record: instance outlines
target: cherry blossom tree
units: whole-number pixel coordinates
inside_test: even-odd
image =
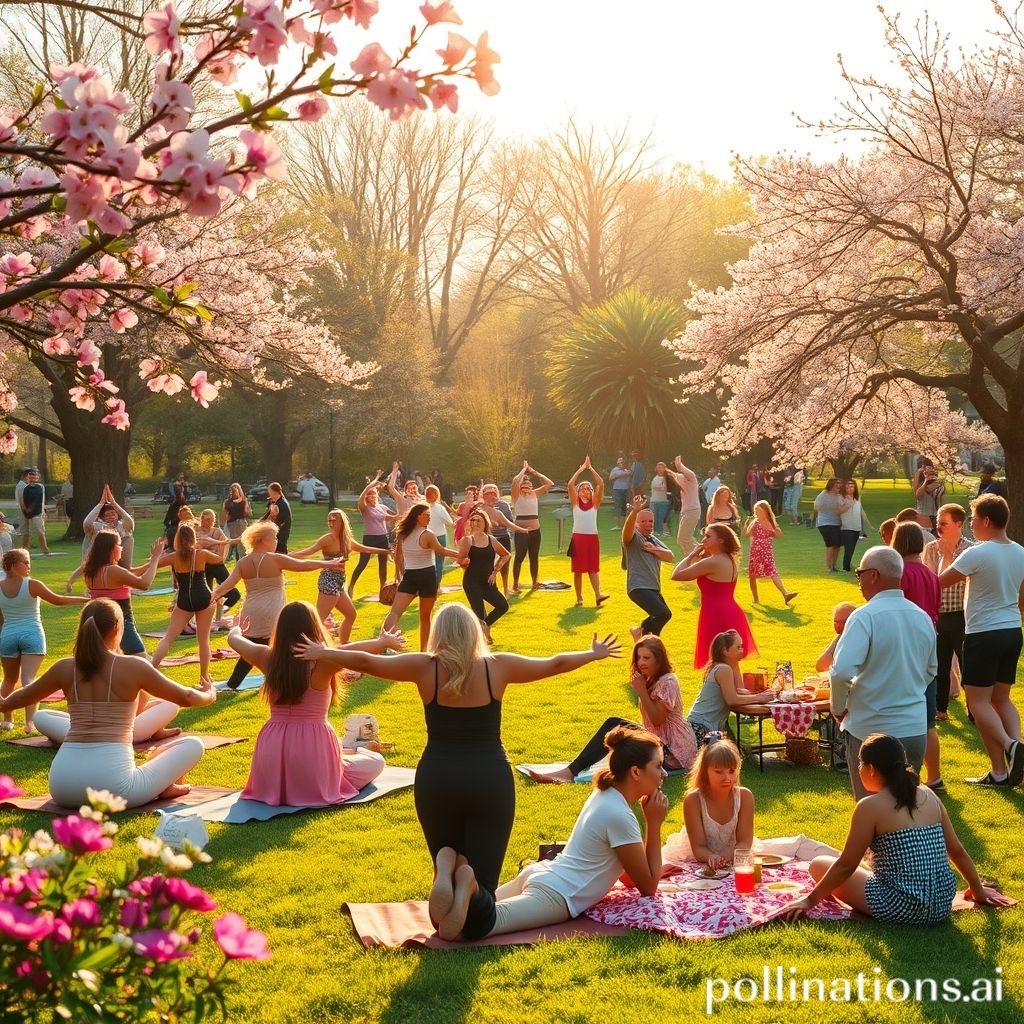
[[[875,451],[912,447],[945,458],[959,442],[987,448],[992,439],[949,410],[946,395],[962,392],[1005,450],[1011,504],[1024,508],[1024,373],[1020,333],[1024,325],[1021,169],[1024,164],[1024,137],[1018,113],[1024,104],[1024,40],[1014,18],[995,8],[1004,25],[991,43],[970,53],[959,53],[927,18],[906,34],[895,17],[885,17],[886,40],[904,80],[892,85],[842,71],[850,96],[823,131],[854,134],[870,142],[864,156],[821,163],[790,155],[737,161],[738,176],[752,197],[755,216],[734,230],[755,242],[748,258],[733,266],[733,287],[698,293],[690,305],[699,316],[673,346],[678,354],[702,365],[683,382],[694,393],[712,385],[728,390],[724,425],[711,440],[718,447],[742,448],[764,437],[776,438],[780,459],[836,456],[852,442]]]
[[[223,283],[226,256],[193,258],[197,236],[185,229],[184,253],[173,243],[189,220],[215,217],[236,197],[254,198],[261,185],[283,179],[287,168],[272,129],[284,121],[317,121],[328,111],[328,98],[361,94],[396,120],[428,107],[457,109],[457,79],[473,78],[486,95],[498,92],[492,66],[500,60],[483,33],[475,45],[453,31],[432,59],[433,71],[412,64],[425,34],[446,23],[462,24],[450,2],[425,3],[419,8],[423,20],[393,57],[377,42],[369,42],[348,63],[341,59],[335,34],[345,19],[366,30],[377,12],[378,0],[245,0],[239,4],[196,5],[194,15],[180,14],[172,0],[139,17],[123,6],[84,5],[158,58],[149,100],[140,110],[95,67],[51,65],[49,81],[39,82],[24,109],[0,111],[0,348],[23,350],[54,387],[66,385],[63,411],[96,415],[106,425],[127,433],[130,424],[126,375],[111,376],[101,365],[112,341],[124,354],[123,336],[155,318],[160,327],[134,346],[134,362],[150,390],[189,394],[201,404],[216,399],[222,366],[258,375],[267,351],[249,331],[250,346],[227,343],[207,294],[213,280]],[[197,115],[196,90],[210,80],[225,88],[256,82],[236,92],[237,109],[204,120]],[[0,381],[0,409],[12,414],[18,404],[12,380]],[[218,279],[192,277],[191,267],[216,263]],[[13,451],[17,436],[10,430],[0,441],[0,450]],[[77,0],[53,0],[52,8],[82,9]],[[218,293],[223,314],[233,295],[222,288]],[[168,332],[182,334],[181,343],[165,341]]]

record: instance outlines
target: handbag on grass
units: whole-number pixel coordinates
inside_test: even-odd
[[[393,580],[384,584],[379,591],[379,600],[382,605],[392,606],[397,592],[397,582]]]

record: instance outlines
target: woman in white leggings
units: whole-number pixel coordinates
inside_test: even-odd
[[[38,730],[62,743],[49,772],[50,792],[56,804],[73,808],[87,802],[87,788],[105,789],[125,799],[129,807],[139,806],[160,797],[174,797],[189,792],[181,778],[199,761],[205,748],[197,736],[173,738],[143,765],[136,767],[132,742],[136,722],[141,719],[142,731],[156,732],[170,720],[169,709],[212,704],[217,694],[209,681],[196,689],[179,686],[142,659],[117,654],[123,629],[123,615],[116,602],[96,598],[84,607],[75,641],[74,657],[60,660],[30,686],[0,702],[0,712],[21,707],[61,688],[67,696],[68,713],[41,711],[37,717]],[[137,716],[140,694],[152,693],[158,700]]]
[[[609,766],[595,776],[595,789],[583,807],[564,850],[552,861],[533,863],[495,891],[494,922],[488,934],[503,934],[560,923],[579,915],[601,900],[625,871],[643,896],[655,895],[661,873],[661,827],[669,805],[660,787],[665,777],[661,741],[647,730],[620,726],[609,731],[604,740],[609,752]],[[457,940],[464,926],[469,902],[477,888],[473,868],[448,847],[438,851],[435,880],[429,898],[429,914],[442,939]],[[646,839],[642,833],[631,806],[639,799],[646,824]]]

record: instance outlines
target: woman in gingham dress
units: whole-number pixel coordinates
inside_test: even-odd
[[[939,798],[921,782],[909,765],[901,741],[879,732],[868,737],[860,747],[860,777],[869,795],[857,803],[845,846],[840,856],[818,856],[808,866],[816,885],[806,897],[790,904],[782,916],[797,919],[829,896],[834,896],[858,911],[883,921],[914,925],[935,925],[948,919],[957,885],[949,861],[953,862],[969,884],[965,896],[980,905],[1003,906],[1009,903],[999,892],[983,887],[973,861],[961,843]],[[870,846],[875,869],[871,873],[858,865]]]

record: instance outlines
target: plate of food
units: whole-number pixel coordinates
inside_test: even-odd
[[[731,870],[724,868],[716,870],[705,865],[696,870],[696,877],[708,879],[723,879],[730,876]]]
[[[777,893],[793,893],[801,891],[803,887],[799,883],[787,880],[779,880],[781,881],[770,882],[765,885],[766,890]]]
[[[681,888],[689,890],[704,891],[717,889],[723,886],[722,881],[708,878],[692,878],[681,883]]]
[[[761,861],[763,867],[777,867],[792,862],[795,858],[791,856],[772,854],[761,854],[757,855]]]

